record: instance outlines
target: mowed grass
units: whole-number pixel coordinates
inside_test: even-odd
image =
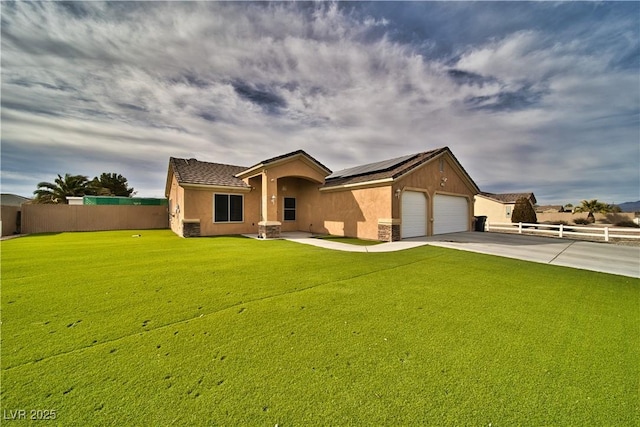
[[[625,426],[639,423],[640,280],[432,247],[382,254],[336,252],[286,241],[260,241],[236,237],[182,239],[164,230],[37,235],[2,242],[2,281],[1,392],[4,419],[19,410],[53,410],[59,425],[188,425],[255,426],[360,425]],[[4,421],[8,425],[21,425],[23,421]]]
[[[319,235],[314,237],[316,238],[333,242],[349,244],[359,246],[370,246],[377,245],[383,242],[380,241],[366,240],[356,238],[336,236],[332,235]]]

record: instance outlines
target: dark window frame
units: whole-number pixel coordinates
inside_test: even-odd
[[[213,223],[240,223],[244,222],[244,195],[231,193],[215,193],[213,199]],[[224,203],[223,200],[227,200]]]
[[[296,221],[297,217],[297,202],[295,197],[283,197],[283,221],[288,221],[292,222]],[[287,205],[287,200],[293,201],[293,207]]]

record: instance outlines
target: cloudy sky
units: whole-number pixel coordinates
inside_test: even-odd
[[[448,146],[484,192],[534,192],[540,203],[575,203],[588,197],[615,203],[640,200],[640,2],[521,3],[515,2],[300,3],[200,2],[27,3],[1,2],[1,48],[1,191],[30,196],[40,181],[53,181],[57,174],[71,173],[95,176],[103,172],[121,172],[141,196],[163,197],[169,156],[247,166],[301,148],[333,170]]]

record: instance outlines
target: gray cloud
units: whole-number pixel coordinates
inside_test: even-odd
[[[303,3],[132,3],[128,2],[16,3],[2,2],[2,191],[30,195],[38,181],[54,179],[56,173],[81,173],[92,176],[108,170],[124,174],[141,195],[162,196],[169,155],[248,165],[301,147],[334,170],[448,145],[485,192],[534,191],[540,202],[575,202],[583,198],[622,201],[639,198],[638,161],[640,157],[638,59],[640,8],[639,4],[459,3]]]

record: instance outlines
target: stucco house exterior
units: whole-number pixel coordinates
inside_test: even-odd
[[[302,231],[375,240],[392,241],[413,237],[470,230],[474,212],[474,197],[480,190],[447,146],[437,149],[334,172],[302,150],[296,151],[262,161],[250,167],[246,167],[170,157],[165,194],[169,200],[170,226],[176,234],[186,237],[238,234],[256,234],[265,238],[275,238],[288,231]]]
[[[31,199],[21,196],[13,194],[4,193],[0,195],[0,236],[7,236],[20,233],[21,231],[21,215],[22,205],[31,201]]]
[[[574,210],[570,208],[567,212],[564,207],[565,206],[559,205],[544,205],[542,206],[536,206],[535,209],[536,213],[558,213],[571,212]]]
[[[531,204],[533,208],[537,202],[535,196],[532,192],[528,193],[510,193],[498,194],[481,192],[475,196],[474,210],[476,216],[486,216],[489,222],[498,223],[504,223],[511,222],[511,216],[517,200],[521,198],[526,198]]]

